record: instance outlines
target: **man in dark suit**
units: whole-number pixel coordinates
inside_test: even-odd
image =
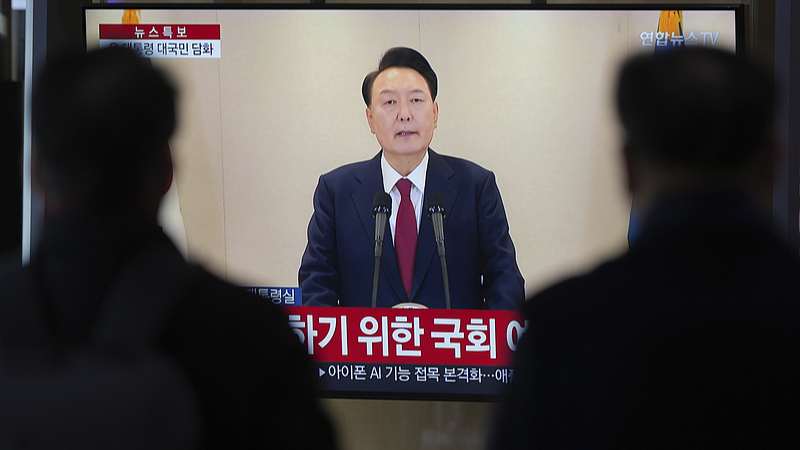
[[[746,60],[726,52],[689,47],[660,55],[635,57],[622,68],[616,99],[625,134],[624,154],[629,190],[636,196],[644,228],[627,253],[600,266],[592,272],[560,283],[531,298],[524,306],[529,325],[518,346],[514,378],[504,403],[500,406],[490,444],[490,449],[555,448],[796,448],[800,443],[800,282],[800,259],[773,236],[769,221],[773,166],[777,150],[772,125],[774,95],[771,76]]]
[[[39,75],[33,91],[32,129],[35,148],[34,178],[40,182],[46,198],[45,222],[42,238],[32,255],[30,265],[23,268],[18,263],[0,267],[0,289],[7,293],[28,292],[27,297],[12,303],[6,296],[0,304],[0,343],[3,351],[64,349],[98,347],[98,330],[111,325],[97,323],[115,303],[113,294],[125,283],[125,295],[134,296],[136,313],[123,316],[114,331],[133,327],[132,323],[155,329],[155,348],[175,361],[187,375],[198,402],[201,423],[199,448],[335,448],[332,429],[316,402],[311,364],[280,308],[198,268],[191,268],[156,223],[159,204],[171,181],[172,165],[167,145],[176,125],[176,91],[160,72],[130,51],[112,47],[51,62]],[[172,305],[161,321],[148,322],[150,298],[173,291],[163,303]],[[97,424],[79,424],[100,433],[108,432]],[[14,316],[25,309],[37,309],[44,313]],[[54,400],[53,408],[66,407]],[[144,286],[123,281],[132,279]],[[38,328],[44,336],[32,334]],[[114,339],[133,339],[126,335]]]
[[[434,192],[442,193],[445,205],[444,232],[452,307],[460,309],[515,309],[524,301],[524,281],[519,271],[502,201],[492,172],[466,160],[439,155],[429,148],[438,119],[437,78],[426,59],[414,49],[397,47],[385,52],[377,70],[367,75],[362,86],[369,126],[383,150],[371,160],[347,165],[321,176],[314,197],[314,213],[308,226],[308,242],[299,272],[299,280],[304,304],[316,306],[370,306],[373,280],[375,229],[373,214],[373,198],[377,192],[387,192],[393,199],[381,264],[377,307],[389,307],[408,302],[432,308],[445,308],[443,277],[431,221],[424,217],[423,198]]]

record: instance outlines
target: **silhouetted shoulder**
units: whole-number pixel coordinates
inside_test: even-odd
[[[289,329],[286,312],[270,301],[249,293],[206,272],[173,315],[169,330],[162,342],[163,347],[181,363],[195,384],[206,419],[207,441],[210,448],[280,448],[325,449],[336,448],[333,429],[317,403],[315,381],[310,360],[295,334]],[[286,421],[285,417],[295,417],[303,420]]]

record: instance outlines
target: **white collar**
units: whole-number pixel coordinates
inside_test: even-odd
[[[410,180],[413,185],[422,192],[424,193],[429,156],[427,149],[421,161],[408,176],[404,177],[397,172],[389,163],[383,151],[381,155],[381,166],[383,178],[384,191],[389,193],[400,178],[406,178]]]

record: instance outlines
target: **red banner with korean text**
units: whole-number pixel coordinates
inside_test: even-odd
[[[424,364],[484,366],[510,366],[519,337],[524,333],[527,324],[520,313],[514,311],[369,308],[285,306],[290,325],[313,359],[319,362],[357,362],[403,364]]]

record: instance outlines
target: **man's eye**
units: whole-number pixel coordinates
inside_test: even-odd
[[[424,100],[420,98],[415,98],[411,100],[413,101],[411,102],[420,103],[424,101]]]
[[[396,101],[394,100],[388,100],[383,104],[387,105],[391,105],[396,103]]]

